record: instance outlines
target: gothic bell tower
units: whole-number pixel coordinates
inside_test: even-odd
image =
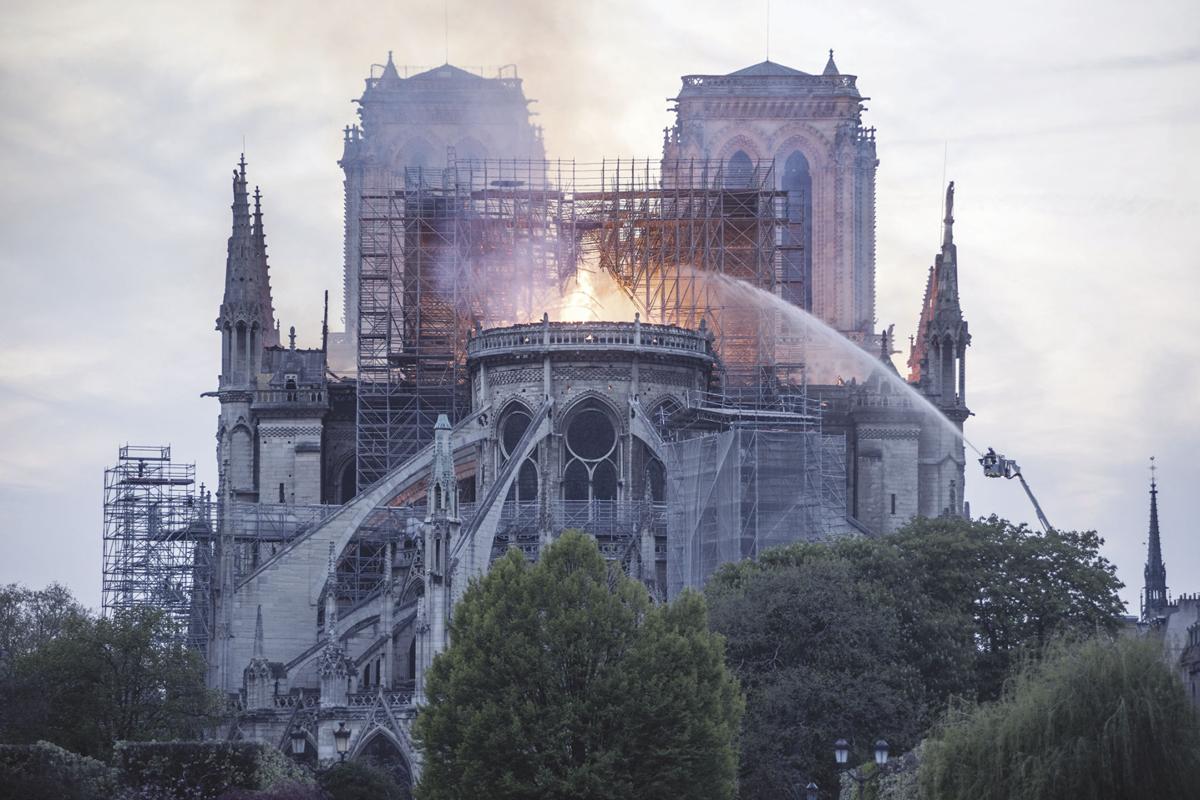
[[[805,309],[861,345],[874,343],[875,307],[875,188],[877,160],[874,128],[863,126],[866,98],[859,93],[856,76],[841,72],[831,52],[820,74],[804,72],[769,60],[723,75],[686,75],[675,99],[676,123],[664,132],[662,168],[665,182],[694,180],[697,168],[729,189],[759,187],[771,175],[772,188],[787,193],[787,217],[783,225],[778,292],[786,300]]]

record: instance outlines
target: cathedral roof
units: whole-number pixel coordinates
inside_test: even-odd
[[[438,80],[453,79],[475,81],[485,81],[485,78],[453,65],[447,63],[442,65],[411,76],[408,80]]]
[[[788,76],[807,76],[811,74],[768,60],[761,62],[728,74],[731,77],[765,77]]]

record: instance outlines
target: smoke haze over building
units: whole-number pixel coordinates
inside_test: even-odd
[[[895,323],[899,343],[916,330],[915,305],[940,238],[943,166],[956,182],[961,289],[973,333],[970,438],[1018,457],[1055,525],[1101,530],[1136,612],[1147,525],[1146,456],[1158,455],[1162,546],[1173,591],[1194,590],[1200,552],[1193,542],[1200,433],[1193,416],[1200,375],[1193,297],[1200,296],[1196,185],[1200,164],[1190,145],[1200,127],[1198,9],[1184,2],[1091,5],[1086,12],[1028,3],[986,8],[919,2],[859,9],[827,3],[773,9],[771,60],[817,73],[830,46],[844,71],[857,75],[879,135],[877,324]],[[175,459],[199,463],[199,478],[214,484],[212,402],[200,399],[220,370],[212,312],[219,304],[228,224],[228,168],[244,147],[264,194],[277,317],[307,347],[319,343],[322,289],[340,309],[342,229],[340,146],[367,68],[394,50],[398,62],[433,65],[446,61],[441,8],[272,6],[70,3],[56,8],[10,9],[0,48],[3,231],[4,451],[0,458],[0,519],[6,540],[0,579],[37,585],[62,580],[88,604],[99,602],[101,476],[120,444],[172,443]],[[764,13],[716,2],[646,4],[450,3],[449,60],[458,65],[517,63],[551,157],[656,156],[682,74],[727,72],[764,58]],[[1035,521],[1019,486],[969,474],[966,492],[973,511]]]

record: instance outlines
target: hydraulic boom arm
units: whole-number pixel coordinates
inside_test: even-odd
[[[1034,508],[1040,523],[1047,533],[1051,531],[1052,527],[1024,477],[1019,466],[1015,460],[1011,460],[989,448],[987,452],[979,461],[983,468],[986,477],[1002,477],[1007,479],[1018,478]]]

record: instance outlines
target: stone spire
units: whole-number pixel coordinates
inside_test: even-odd
[[[1143,621],[1149,622],[1165,616],[1168,604],[1165,566],[1162,554],[1157,507],[1157,489],[1155,476],[1156,468],[1153,457],[1151,457],[1150,509],[1147,561],[1144,569],[1144,585],[1142,615]]]
[[[263,346],[278,346],[278,328],[274,321],[271,289],[260,191],[256,185],[254,195],[254,207],[251,234],[253,248],[255,284],[259,306],[263,309],[269,322],[263,329]]]
[[[266,246],[262,223],[261,196],[256,188],[253,221],[249,206],[246,175],[246,162],[243,154],[233,175],[232,231],[228,240],[224,295],[215,328],[222,333],[222,363],[221,388],[243,390],[254,388],[263,348],[277,343],[266,257]]]
[[[834,60],[834,52],[832,48],[829,51],[829,55],[827,63],[825,66],[822,74],[825,76],[835,76],[841,74]]]
[[[222,318],[228,320],[238,317],[247,318],[253,317],[265,328],[274,326],[269,280],[267,273],[265,236],[262,229],[261,196],[256,188],[254,220],[252,224],[248,200],[245,159],[243,154],[233,175],[232,232],[228,241],[225,277],[225,290],[221,311]]]
[[[399,75],[393,60],[393,52],[389,49],[387,61],[384,67],[376,85],[377,88],[392,88],[399,84],[402,80]]]
[[[265,658],[262,606],[258,604],[257,611],[253,655],[253,659],[260,659]]]
[[[337,585],[336,562],[334,551],[334,545],[331,541],[329,545],[328,568],[326,586],[325,611],[325,628],[328,638],[332,641],[336,641],[337,637],[338,614],[337,605]]]
[[[938,278],[938,290],[937,294],[938,304],[937,314],[944,316],[948,314],[961,320],[962,316],[959,300],[956,249],[953,239],[953,223],[954,182],[952,180],[947,187],[945,203],[945,216],[943,222],[943,240],[941,252],[935,261]]]
[[[448,417],[444,414],[439,414],[434,429],[433,455],[427,501],[427,514],[430,519],[438,517],[457,518],[457,482],[450,438],[452,429]]]
[[[258,604],[253,654],[243,674],[246,708],[251,709],[266,709],[273,705],[274,688],[271,681],[272,675],[271,666],[265,656],[263,629],[262,606]]]
[[[968,414],[965,403],[965,353],[971,337],[961,309],[957,267],[957,250],[953,240],[953,222],[954,183],[950,181],[946,193],[942,245],[929,274],[915,341],[909,356],[910,381],[915,382],[944,413],[965,418]]]
[[[348,689],[348,680],[354,673],[354,666],[341,645],[338,628],[336,563],[334,543],[330,542],[328,575],[326,583],[325,612],[325,629],[326,641],[317,658],[316,670],[320,680],[321,691],[320,702],[321,707],[345,707]]]

